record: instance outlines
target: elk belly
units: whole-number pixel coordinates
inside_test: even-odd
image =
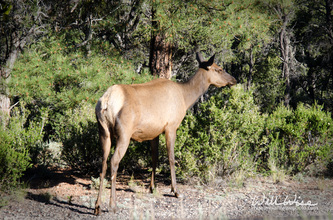
[[[154,139],[155,138],[159,135],[164,132],[164,130],[165,126],[161,127],[144,127],[136,128],[131,138],[136,141],[140,142]]]

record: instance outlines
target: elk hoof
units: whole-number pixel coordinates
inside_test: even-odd
[[[178,198],[183,198],[183,195],[177,192],[175,192],[175,197]]]
[[[96,206],[94,212],[95,215],[97,216],[101,214],[101,210],[100,206]]]
[[[116,213],[117,211],[117,207],[115,206],[111,206],[113,207],[109,207],[111,208],[111,212]]]
[[[109,208],[111,212],[116,213],[117,209],[117,207],[115,203],[116,202],[111,202],[109,206]]]

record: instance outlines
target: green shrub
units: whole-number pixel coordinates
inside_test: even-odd
[[[97,101],[109,87],[114,84],[122,84],[140,83],[148,81],[153,78],[146,71],[139,75],[134,70],[132,61],[129,61],[122,58],[117,51],[112,48],[106,43],[95,42],[97,50],[93,50],[89,56],[86,56],[84,51],[77,50],[71,43],[66,42],[65,34],[57,37],[44,38],[39,42],[24,52],[16,63],[12,73],[12,77],[8,85],[11,98],[28,103],[27,107],[30,111],[27,117],[32,118],[39,118],[46,110],[48,114],[44,122],[44,140],[55,142],[60,142],[62,145],[63,156],[68,165],[85,171],[93,169],[102,156],[100,147],[98,141],[98,131],[95,117],[94,108]],[[32,163],[40,165],[49,165],[50,159],[37,160],[41,157],[40,152],[44,152],[43,157],[47,157],[47,144],[39,145],[39,149],[34,148]]]
[[[74,108],[79,105],[82,101],[87,101],[93,104],[97,102],[102,93],[106,91],[108,87],[114,84],[126,83],[127,84],[144,82],[152,78],[146,73],[139,75],[135,72],[132,63],[122,58],[116,51],[111,48],[107,48],[109,54],[94,53],[87,57],[82,51],[74,49],[64,38],[64,35],[57,38],[53,37],[44,39],[38,43],[33,45],[31,49],[24,52],[20,58],[15,64],[9,86],[11,96],[17,96],[24,100],[28,103],[32,101],[40,105],[51,107],[55,110],[59,111]]]
[[[4,190],[12,187],[16,187],[19,183],[24,171],[32,165],[31,162],[32,153],[36,153],[37,149],[41,146],[43,134],[43,124],[41,119],[32,120],[28,121],[29,111],[25,108],[23,103],[21,103],[21,107],[12,110],[12,115],[7,124],[2,124],[0,128],[0,189]]]
[[[317,105],[306,107],[301,103],[294,111],[281,105],[269,115],[261,114],[258,107],[254,102],[252,92],[244,90],[240,84],[230,89],[225,89],[213,96],[206,102],[200,105],[199,114],[188,113],[178,130],[175,151],[178,169],[177,170],[179,177],[190,176],[199,176],[203,181],[208,181],[218,175],[230,175],[236,172],[245,175],[249,175],[253,172],[271,173],[276,182],[282,181],[287,173],[304,172],[309,169],[309,165],[313,165],[321,170],[316,169],[317,173],[325,172],[332,163],[333,154],[332,145],[332,119],[329,113],[323,111],[321,106]],[[160,156],[163,162],[162,169],[168,169],[166,153]],[[161,139],[161,144],[165,146],[165,140]]]
[[[109,51],[101,53],[100,50],[94,52],[89,56],[85,56],[84,52],[74,48],[71,44],[66,41],[65,36],[53,37],[43,39],[24,52],[15,64],[12,73],[12,77],[8,85],[10,95],[12,99],[16,98],[24,101],[30,105],[31,117],[38,113],[39,109],[44,108],[49,109],[49,120],[46,132],[47,139],[51,138],[55,129],[51,125],[69,110],[77,108],[83,101],[95,105],[97,101],[107,89],[110,85],[123,83],[128,84],[145,82],[152,78],[146,73],[139,75],[135,72],[132,62],[126,60],[121,57],[117,51],[111,48],[106,44],[99,45],[103,51]],[[56,140],[57,137],[53,136],[52,138]]]
[[[315,163],[322,164],[323,167],[327,166],[333,155],[332,148],[332,139],[333,135],[332,124],[332,119],[329,113],[322,110],[322,106],[316,104],[310,107],[306,107],[301,103],[294,111],[281,105],[271,114],[266,123],[266,128],[267,134],[271,142],[268,144],[270,160],[273,160],[279,167],[283,167],[294,172],[304,172],[309,165]]]
[[[65,114],[56,119],[57,123],[54,125],[59,140],[62,144],[62,159],[70,166],[75,169],[82,171],[83,173],[95,170],[97,166],[100,163],[102,155],[98,137],[98,129],[95,115],[94,110],[94,105],[86,102],[82,102],[79,106],[74,109],[68,109]]]
[[[257,107],[254,103],[251,92],[245,92],[241,85],[237,85],[231,89],[226,89],[214,96],[200,106],[200,112],[195,116],[191,113],[186,116],[178,131],[175,153],[179,164],[178,172],[183,175],[197,175],[203,177],[204,181],[212,178],[216,175],[229,175],[238,170],[243,170],[249,173],[256,170],[256,162],[260,160],[261,148],[265,146],[266,140],[262,136],[266,115],[261,115]]]

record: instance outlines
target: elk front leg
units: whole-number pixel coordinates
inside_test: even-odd
[[[177,190],[176,184],[175,165],[174,149],[176,137],[176,130],[170,130],[165,132],[166,142],[168,155],[170,167],[171,177],[171,191],[175,193],[175,197],[179,198],[181,196]]]
[[[125,154],[127,150],[130,140],[130,139],[131,138],[124,135],[118,139],[115,151],[111,159],[111,188],[110,203],[109,205],[112,211],[115,212],[116,212],[116,179],[118,167],[121,160]]]
[[[152,173],[150,187],[150,191],[152,194],[155,188],[155,182],[156,168],[158,160],[158,149],[159,137],[157,136],[156,138],[150,141],[152,153]]]
[[[101,194],[102,196],[104,178],[106,173],[107,167],[107,160],[110,152],[111,142],[110,134],[106,131],[101,131],[103,129],[100,125],[100,141],[102,147],[103,155],[102,166],[102,170],[100,174],[100,183],[98,195],[95,205],[94,215],[100,215],[101,213]]]

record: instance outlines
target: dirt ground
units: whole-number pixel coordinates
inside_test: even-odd
[[[134,219],[277,219],[333,219],[333,179],[304,178],[296,181],[288,179],[280,183],[275,183],[268,177],[259,177],[247,179],[241,187],[232,186],[227,180],[219,179],[208,186],[193,184],[178,184],[178,189],[183,194],[182,198],[175,198],[171,192],[168,177],[157,176],[157,191],[152,194],[148,192],[149,180],[149,173],[141,174],[134,177],[120,174],[117,180],[117,213],[107,212],[110,192],[109,186],[104,192],[102,209],[103,213],[97,217],[93,215],[94,208],[98,190],[90,188],[92,181],[87,177],[81,177],[70,171],[56,171],[46,178],[37,175],[32,178],[25,198],[18,201],[12,201],[0,209],[0,219]]]

